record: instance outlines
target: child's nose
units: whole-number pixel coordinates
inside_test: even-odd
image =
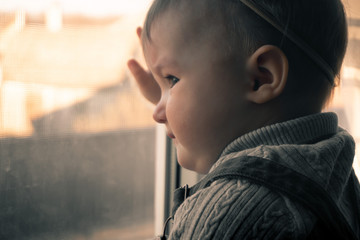
[[[153,118],[156,122],[161,123],[165,123],[166,121],[166,106],[165,102],[163,98],[162,97],[156,106],[156,107],[153,113]]]

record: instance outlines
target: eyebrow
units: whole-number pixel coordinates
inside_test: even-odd
[[[166,59],[168,58],[163,58],[159,60],[158,60],[154,67],[152,68],[156,71],[159,71],[164,68],[167,67],[173,67],[178,65],[177,61]]]

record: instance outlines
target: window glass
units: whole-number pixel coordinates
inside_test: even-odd
[[[144,239],[154,235],[154,182],[155,128],[152,118],[152,109],[141,97],[126,68],[126,62],[131,55],[139,57],[141,53],[135,31],[136,27],[141,24],[149,1],[138,0],[126,1],[95,0],[91,1],[71,0],[45,1],[0,1],[0,239],[44,239],[48,240],[69,239],[111,240]]]

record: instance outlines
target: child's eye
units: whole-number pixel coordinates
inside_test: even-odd
[[[177,78],[177,77],[170,75],[169,75],[165,77],[169,82],[170,84],[171,89],[180,79]]]

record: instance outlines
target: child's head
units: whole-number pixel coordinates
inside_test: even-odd
[[[154,117],[156,121],[166,124],[169,136],[175,138],[179,162],[183,167],[204,173],[208,171],[226,145],[237,137],[257,128],[269,124],[320,111],[332,88],[331,80],[319,64],[295,44],[261,17],[240,0],[155,0],[147,16],[142,36],[146,61],[162,91],[162,97],[155,110]],[[299,1],[279,0],[246,0],[264,12],[282,24],[285,31],[293,32],[328,64],[334,77],[339,73],[346,47],[347,39],[346,21],[342,5],[339,0],[303,0]]]

